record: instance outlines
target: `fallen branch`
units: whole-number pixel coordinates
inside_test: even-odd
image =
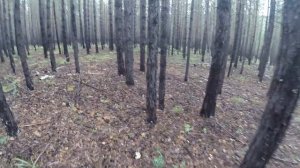
[[[38,156],[36,160],[34,161],[33,165],[36,165],[37,162],[42,155],[47,149],[50,143],[48,143],[44,149]]]
[[[36,123],[24,125],[18,126],[21,128],[34,126],[47,124],[51,122],[50,121],[46,121],[48,122]]]

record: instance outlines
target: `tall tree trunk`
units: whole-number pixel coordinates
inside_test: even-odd
[[[101,34],[100,32],[101,43],[101,47],[103,51],[105,47],[105,29],[104,20],[105,16],[104,18],[103,4],[103,0],[100,0],[100,28]],[[117,26],[115,26],[116,28],[117,30]],[[117,36],[116,39],[118,38]],[[115,17],[117,17],[116,15]],[[118,43],[117,41],[116,43]],[[123,14],[122,15],[123,17]]]
[[[192,37],[193,27],[193,23],[194,7],[194,2],[195,4],[194,0],[192,0],[191,8],[190,19],[189,32],[188,37],[187,52],[187,56],[186,67],[184,81],[188,81],[189,70],[190,62],[190,52]]]
[[[6,43],[2,40],[0,40],[0,57],[1,63],[4,63],[5,61],[5,59],[2,51],[6,52],[5,51],[5,47],[4,43]],[[4,39],[5,36],[4,33],[3,25],[6,25],[4,24],[3,24],[1,25],[0,26],[0,39]],[[1,9],[2,5],[0,1],[0,22],[3,23],[4,23],[3,17],[2,14],[2,7]]]
[[[274,74],[269,91],[268,97],[268,101],[263,114],[260,125],[240,167],[243,168],[264,168],[283,139],[287,129],[289,127],[292,115],[297,105],[297,100],[299,99],[300,81],[300,71],[299,67],[300,63],[300,59],[299,52],[295,52],[299,50],[300,36],[300,1],[296,0],[285,0],[283,9],[282,30],[282,36],[279,57],[276,64],[276,68]],[[270,15],[272,13],[272,9],[273,4],[272,3]],[[268,26],[271,28],[272,24]],[[272,19],[270,16],[270,22]]]
[[[122,0],[115,0],[115,19],[116,43],[117,56],[118,70],[118,74],[121,75],[125,75],[125,71],[123,55],[123,38],[122,38],[124,34],[123,33],[123,28],[124,24],[123,19],[124,18],[123,15]]]
[[[7,6],[6,4],[7,0],[3,0],[3,7],[4,23],[4,27],[5,37],[6,39],[10,39],[8,27],[9,27],[8,24],[9,24],[8,20],[7,9],[6,11]],[[7,53],[10,61],[10,65],[13,73],[15,74],[16,72],[15,68],[15,64],[12,52],[12,48],[10,47],[11,45],[11,41],[9,40],[4,40],[6,41]]]
[[[24,35],[25,41],[25,45],[27,52],[28,55],[30,55],[29,43],[28,38],[27,31],[28,33],[27,28],[27,21],[26,6],[26,0],[23,0],[22,5],[23,10],[24,24],[23,22],[24,26],[25,30],[24,29],[25,33],[23,33]],[[27,54],[26,57],[27,59]]]
[[[266,66],[269,59],[270,48],[272,40],[273,33],[274,27],[275,14],[276,2],[275,0],[271,0],[271,4],[270,15],[269,19],[268,30],[264,40],[264,43],[260,59],[259,67],[259,71],[258,78],[259,76],[259,81],[262,82],[264,75]]]
[[[207,49],[208,37],[208,27],[209,11],[209,0],[205,0],[206,7],[205,14],[205,24],[203,36],[201,51],[202,57],[201,61],[204,62],[206,49]]]
[[[6,127],[6,130],[9,136],[17,136],[18,130],[17,122],[16,122],[13,114],[11,110],[10,109],[9,105],[7,104],[5,96],[3,90],[1,82],[0,85],[0,118],[2,118],[3,123]]]
[[[74,0],[70,0],[71,8],[71,21],[72,37],[72,43],[74,54],[75,67],[76,73],[80,73],[80,69],[78,53],[79,53],[78,46],[77,28],[76,21],[75,3],[75,1]]]
[[[124,41],[125,60],[126,72],[126,84],[129,85],[134,85],[133,72],[133,65],[134,61],[133,52],[133,27],[134,11],[134,7],[131,0],[124,0],[124,27],[125,31],[124,36],[125,40]]]
[[[146,0],[141,0],[140,3],[140,71],[145,72],[145,54],[146,36]]]
[[[185,15],[184,32],[183,38],[183,42],[182,46],[183,50],[182,51],[183,55],[183,59],[185,59],[186,55],[187,39],[188,23],[188,0],[186,0],[186,4]]]
[[[67,27],[66,18],[66,14],[65,7],[66,9],[65,0],[61,0],[62,14],[61,12],[62,16],[62,32],[63,40],[62,38],[63,44],[64,54],[66,58],[66,61],[69,62],[70,60],[68,50],[67,34]]]
[[[51,68],[53,72],[56,72],[56,62],[54,52],[54,48],[52,32],[51,27],[51,0],[47,0],[46,8],[47,16],[47,26],[48,42],[48,49],[50,52],[50,58]]]
[[[147,121],[150,123],[156,123],[157,119],[156,114],[157,90],[156,92],[157,68],[157,63],[158,41],[158,10],[159,2],[156,0],[148,0],[148,52],[147,65],[146,78],[147,84],[146,101],[147,111],[146,109],[148,116]]]
[[[28,67],[27,61],[26,59],[27,57],[26,50],[24,42],[24,36],[21,23],[21,12],[20,8],[21,8],[20,0],[15,0],[14,16],[15,32],[17,49],[19,53],[24,76],[25,77],[26,85],[27,86],[29,90],[34,90],[33,84],[29,68]]]
[[[55,1],[53,1],[53,7],[54,21],[55,26],[56,38],[58,48],[59,52],[60,55],[61,53],[61,49],[59,39],[58,29],[57,25],[57,21],[56,10]]]
[[[180,13],[181,15],[180,10],[180,4],[181,0],[178,0],[177,3],[177,17],[176,15],[177,19],[177,23],[176,28],[177,26],[176,30],[177,28],[176,37],[176,43],[175,47],[176,46],[175,48],[178,50],[180,50],[180,40],[181,36],[180,29],[181,31],[180,22]]]
[[[109,48],[111,51],[114,50],[114,46],[113,35],[113,17],[112,4],[112,0],[108,0],[109,2]]]
[[[8,22],[9,26],[9,31],[10,41],[11,47],[10,45],[12,52],[13,55],[17,54],[15,52],[15,47],[14,49],[15,44],[13,30],[13,25],[12,21],[13,19],[11,9],[11,5],[12,1],[8,1],[8,16],[9,20],[8,18],[9,24]]]
[[[84,0],[84,23],[85,37],[85,41],[87,54],[90,54],[90,47],[91,49],[90,42],[90,35],[89,20],[89,0]]]
[[[218,0],[217,14],[216,33],[214,41],[214,51],[212,54],[212,59],[211,66],[207,83],[205,96],[200,114],[201,116],[209,118],[210,117],[215,115],[215,111],[218,91],[219,83],[220,85],[220,80],[221,72],[225,70],[223,66],[222,65],[225,60],[225,62],[227,61],[222,58],[226,57],[229,44],[230,31],[231,15],[231,0]]]
[[[98,43],[97,32],[97,21],[96,17],[97,19],[96,14],[97,14],[96,11],[96,0],[93,0],[93,10],[94,16],[93,14],[94,18],[94,29],[95,39],[95,43],[96,53],[99,53]]]
[[[161,22],[161,38],[160,63],[159,85],[159,109],[164,110],[165,104],[164,106],[165,94],[165,87],[166,73],[167,57],[169,42],[170,30],[170,26],[166,23],[169,23],[169,19],[170,17],[169,13],[170,9],[170,0],[162,0]]]
[[[176,30],[177,32],[176,25],[176,17],[177,13],[176,15],[177,8],[176,10],[176,5],[175,1],[172,1],[172,13],[173,19],[172,34],[172,43],[171,54],[173,57],[174,53],[175,44],[176,40],[175,42],[176,38]]]
[[[79,19],[80,33],[80,41],[83,48],[85,48],[85,41],[83,28],[82,19],[82,9],[81,0],[78,0]]]
[[[237,11],[236,15],[235,26],[234,41],[233,46],[233,50],[231,54],[229,67],[227,76],[228,78],[231,74],[233,64],[236,58],[237,56],[238,58],[237,53],[239,44],[239,40],[241,35],[239,31],[241,26],[241,16],[242,4],[242,0],[238,1],[237,2],[236,11]]]
[[[39,0],[39,16],[40,24],[41,32],[42,42],[44,54],[45,59],[46,58],[48,58],[47,47],[47,36],[46,31],[44,19],[45,20],[44,8],[43,5],[44,7],[44,2],[43,0]]]

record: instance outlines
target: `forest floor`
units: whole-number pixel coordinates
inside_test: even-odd
[[[166,107],[164,111],[157,111],[158,123],[154,126],[146,123],[145,101],[146,83],[145,73],[139,71],[139,58],[135,58],[135,86],[131,87],[125,86],[124,77],[117,76],[115,52],[102,51],[98,54],[86,55],[83,50],[80,57],[81,67],[81,75],[75,74],[73,62],[65,63],[62,56],[57,56],[58,72],[54,74],[50,72],[50,66],[49,61],[43,58],[40,47],[37,52],[33,52],[29,57],[30,68],[34,77],[35,91],[28,91],[25,86],[19,61],[17,61],[17,76],[12,75],[7,62],[0,67],[2,80],[9,104],[21,128],[17,138],[8,138],[2,125],[0,132],[0,167],[13,167],[21,163],[36,164],[40,167],[52,167],[56,168],[65,167],[155,167],[159,168],[163,165],[168,168],[186,168],[195,167],[199,168],[238,167],[253,136],[258,125],[265,106],[270,77],[260,84],[257,80],[256,73],[256,65],[246,66],[244,74],[240,75],[238,69],[230,78],[226,78],[222,95],[218,97],[216,118],[204,119],[199,116],[206,85],[209,69],[209,63],[199,63],[200,57],[192,55],[189,82],[183,82],[185,64],[180,55],[168,57],[166,96]],[[271,160],[267,167],[276,168],[295,168],[300,167],[300,115],[299,109],[294,116],[291,126],[284,141]],[[47,75],[47,79],[40,80]],[[135,51],[137,57],[139,52]]]

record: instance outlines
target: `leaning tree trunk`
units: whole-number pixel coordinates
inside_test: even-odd
[[[57,18],[56,14],[55,1],[53,1],[53,9],[54,21],[56,34],[56,38],[59,52],[60,55],[61,53],[61,49],[59,39],[58,29],[57,24]]]
[[[202,57],[201,61],[204,62],[206,49],[207,49],[208,37],[208,27],[209,11],[209,0],[206,0],[205,2],[206,6],[205,15],[205,21],[204,25],[205,24],[202,43],[201,49],[201,53]]]
[[[133,72],[133,65],[134,61],[133,54],[133,50],[134,46],[133,41],[133,33],[134,11],[134,7],[131,1],[132,0],[124,0],[124,39],[125,37],[124,44],[125,58],[126,76],[126,84],[129,85],[134,85]]]
[[[212,61],[207,84],[206,91],[200,114],[202,116],[208,118],[215,115],[215,111],[218,92],[218,88],[220,83],[220,80],[221,72],[225,70],[222,65],[223,61],[227,62],[222,58],[226,57],[229,44],[230,31],[231,15],[231,0],[218,0],[217,14],[216,33],[214,41],[214,49],[212,55]]]
[[[188,37],[187,52],[187,56],[186,67],[184,81],[188,81],[189,70],[190,62],[190,52],[192,37],[193,27],[193,23],[194,7],[194,2],[195,4],[194,0],[192,0],[191,9],[190,19],[189,32]]]
[[[18,130],[17,122],[16,122],[13,114],[11,110],[10,109],[9,105],[7,104],[5,96],[3,90],[1,82],[0,85],[0,118],[2,118],[3,123],[6,127],[7,132],[9,136],[17,136]]]
[[[16,41],[17,49],[19,53],[25,79],[26,83],[26,87],[27,86],[29,90],[34,90],[33,84],[29,68],[28,67],[27,61],[26,59],[27,57],[25,45],[25,41],[24,37],[21,23],[21,19],[20,0],[15,0],[14,18],[15,30]]]
[[[147,109],[146,109],[148,116],[147,121],[150,123],[156,123],[157,119],[156,114],[157,91],[156,90],[157,70],[157,66],[158,38],[158,10],[159,2],[156,0],[148,0],[148,51],[147,66],[146,79],[147,83],[146,102]]]
[[[115,49],[114,48],[113,43],[114,43],[113,38],[113,17],[112,4],[112,0],[108,0],[109,2],[109,48],[111,51]],[[133,13],[132,14],[133,16]]]
[[[169,44],[170,28],[168,24],[165,23],[169,23],[169,19],[170,17],[169,13],[170,9],[170,0],[162,0],[161,22],[161,39],[160,43],[161,47],[160,54],[161,55],[160,60],[160,65],[159,84],[159,107],[162,111],[164,109],[165,105],[164,106],[165,94],[165,88],[166,74],[167,54]]]
[[[44,19],[45,20],[44,8],[43,5],[44,7],[44,2],[43,0],[39,0],[39,16],[40,24],[41,34],[43,49],[44,53],[44,57],[47,58],[48,58],[47,47],[47,37],[45,25]]]
[[[51,27],[52,29],[51,24],[51,9],[50,4],[51,6],[51,0],[47,0],[46,9],[47,9],[46,13],[47,11],[47,27],[48,41],[48,45],[47,45],[50,52],[50,58],[51,68],[53,72],[56,72],[56,62],[54,52],[54,48],[52,32]]]
[[[72,43],[74,54],[75,67],[76,73],[80,73],[79,59],[78,55],[79,51],[78,49],[78,45],[77,38],[78,40],[77,33],[76,17],[75,6],[75,2],[74,0],[70,0],[71,8],[71,21],[72,37]]]
[[[115,0],[115,21],[116,41],[117,55],[118,73],[120,75],[125,75],[125,71],[123,55],[123,24],[124,26],[123,20],[124,16],[123,18],[122,0]]]
[[[4,22],[4,26],[3,26],[4,28],[5,38],[9,40],[5,40],[6,42],[7,53],[10,61],[10,65],[13,73],[15,74],[16,72],[15,68],[15,64],[13,56],[11,46],[10,48],[11,44],[11,41],[8,39],[10,39],[9,34],[8,22],[9,24],[6,9],[7,5],[6,7],[6,1],[8,0],[3,0],[3,8]]]
[[[276,2],[275,0],[271,0],[271,5],[269,21],[268,30],[266,33],[267,33],[265,36],[264,43],[261,56],[260,59],[259,67],[259,71],[258,78],[259,76],[259,81],[262,82],[266,67],[267,63],[269,59],[270,48],[272,40],[273,33],[274,27],[275,14]]]
[[[261,120],[261,123],[240,167],[243,168],[261,168],[265,167],[282,140],[289,125],[299,97],[300,83],[300,71],[299,67],[300,63],[300,56],[298,50],[299,50],[300,36],[300,1],[296,0],[285,0],[283,9],[282,30],[282,35],[280,51],[271,85],[269,91],[268,98],[268,102]]]
[[[146,0],[141,0],[140,3],[140,71],[144,72],[145,70],[145,53],[146,37]]]
[[[69,62],[70,60],[69,54],[68,51],[67,36],[67,28],[66,17],[66,13],[65,8],[66,8],[65,4],[65,0],[61,0],[62,14],[61,12],[62,16],[62,36],[63,40],[62,38],[63,44],[64,54],[66,58],[66,61]]]

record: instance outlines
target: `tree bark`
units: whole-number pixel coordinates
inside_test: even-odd
[[[157,70],[157,66],[158,38],[158,10],[159,2],[156,0],[148,0],[148,48],[147,69],[146,76],[147,86],[146,103],[148,116],[147,121],[150,123],[156,123],[157,119],[156,114],[157,91],[156,90]]]
[[[134,46],[133,41],[133,27],[134,11],[134,7],[131,0],[124,0],[124,27],[125,31],[124,36],[125,40],[124,41],[125,60],[126,72],[126,84],[130,86],[130,85],[134,85],[133,70],[134,57],[133,56],[133,50]]]
[[[7,104],[5,96],[3,90],[1,82],[0,85],[0,118],[2,118],[3,123],[6,127],[6,130],[9,136],[17,136],[18,130],[17,122],[16,122],[13,114],[11,110],[10,109],[9,105]]]
[[[170,6],[170,0],[162,0],[162,4],[161,21],[161,38],[160,63],[159,85],[159,109],[164,110],[165,104],[164,106],[165,94],[165,88],[166,76],[167,56],[169,43],[170,29],[169,24],[168,26],[170,15],[169,16]]]
[[[258,72],[259,81],[262,82],[264,75],[266,66],[269,59],[270,48],[272,40],[273,33],[274,27],[275,14],[276,2],[275,0],[271,0],[271,4],[270,15],[269,19],[268,30],[264,40],[264,43],[260,59],[259,68],[259,74]]]
[[[55,1],[53,1],[53,7],[54,21],[56,34],[57,46],[58,46],[59,54],[61,54],[61,50],[59,36],[58,32],[57,21],[56,10]]]
[[[202,58],[201,61],[204,62],[205,58],[205,53],[207,48],[208,34],[208,27],[209,11],[209,0],[205,0],[206,7],[205,14],[205,24],[203,36],[201,51]]]
[[[114,44],[113,35],[113,17],[112,4],[112,0],[108,0],[109,2],[109,48],[111,51],[114,50],[114,46],[113,42]]]
[[[53,39],[51,27],[51,9],[50,4],[51,6],[51,0],[47,0],[46,8],[47,16],[47,26],[48,42],[48,49],[50,52],[50,58],[51,68],[53,72],[56,72],[56,62],[54,52]]]
[[[69,54],[68,51],[67,32],[66,14],[65,7],[66,9],[65,0],[61,0],[62,14],[61,12],[62,16],[62,32],[63,40],[62,38],[63,44],[64,54],[66,58],[66,61],[69,62],[70,60]]]
[[[208,118],[215,115],[215,111],[218,91],[219,83],[220,85],[220,80],[221,72],[224,71],[222,64],[225,60],[225,62],[227,61],[222,58],[226,57],[229,44],[230,31],[231,15],[231,0],[218,0],[217,14],[216,33],[214,41],[214,45],[215,49],[214,50],[213,49],[211,66],[207,83],[205,96],[200,114],[202,116]]]
[[[300,39],[300,1],[296,0],[284,0],[282,27],[282,35],[280,51],[271,85],[269,90],[268,101],[263,114],[260,125],[240,167],[243,168],[264,168],[283,139],[287,129],[288,129],[294,111],[297,105],[297,100],[299,99],[300,79],[300,71],[299,67],[300,63],[299,47]],[[271,6],[271,12],[272,10],[272,4]]]
[[[104,20],[103,5],[103,0],[100,0],[100,28],[101,34],[100,32],[101,47],[103,51],[105,47],[105,31]],[[116,29],[117,29],[116,23],[115,25]],[[115,17],[117,17],[116,15]],[[117,41],[116,43],[118,43]],[[117,37],[116,38],[117,40]]]
[[[97,19],[96,14],[96,0],[93,0],[93,6],[94,20],[94,29],[95,39],[95,43],[96,53],[99,53],[98,43],[97,32],[97,21],[96,17]]]
[[[90,33],[89,22],[89,10],[88,12],[89,6],[89,0],[84,0],[84,23],[85,37],[85,41],[87,54],[90,54],[90,47],[91,49],[90,42],[90,36],[89,31]]]
[[[188,0],[186,0],[186,3],[185,16],[184,28],[183,41],[182,48],[183,48],[182,52],[183,56],[183,59],[185,59],[186,55],[187,42],[187,38],[188,24]]]
[[[81,0],[78,0],[79,19],[80,33],[80,41],[83,48],[85,48],[85,41],[83,28],[82,19],[82,11]]]
[[[80,69],[78,53],[79,53],[78,46],[77,28],[76,21],[75,3],[75,1],[74,0],[70,0],[71,8],[71,21],[72,37],[72,43],[74,54],[75,67],[76,73],[80,73]]]
[[[140,71],[145,72],[145,58],[146,50],[145,52],[146,38],[146,0],[141,0],[140,3]]]
[[[194,0],[192,0],[191,9],[190,19],[189,32],[188,37],[187,52],[187,56],[186,67],[184,81],[188,81],[189,70],[190,62],[190,52],[192,37],[193,27],[193,23],[194,7],[194,2],[195,4]]]
[[[124,16],[123,18],[122,0],[115,0],[115,24],[116,30],[115,28],[116,34],[116,42],[117,54],[118,72],[119,75],[125,75],[125,71],[123,55],[123,35],[123,27],[124,25],[123,20]]]
[[[5,38],[9,40],[5,40],[6,42],[6,47],[8,56],[10,61],[10,65],[13,73],[16,74],[15,65],[14,59],[12,54],[12,50],[10,46],[11,46],[11,41],[8,39],[10,39],[8,27],[9,27],[8,24],[9,22],[8,21],[7,12],[6,7],[7,9],[6,2],[8,0],[3,0],[3,8],[4,22],[4,26]]]
[[[29,90],[34,90],[33,82],[31,77],[30,70],[29,70],[26,58],[27,58],[26,50],[24,41],[24,37],[22,29],[21,20],[21,7],[20,0],[15,0],[14,15],[15,32],[17,49],[19,53],[24,76],[25,77],[26,85]]]
[[[44,19],[45,20],[44,8],[43,5],[44,7],[44,2],[43,0],[39,0],[39,14],[40,26],[41,32],[42,42],[44,54],[45,59],[46,58],[48,58],[47,47],[47,37],[45,25]]]
[[[15,43],[13,31],[13,25],[12,21],[13,19],[11,9],[11,5],[12,1],[8,1],[8,16],[9,20],[8,18],[9,24],[8,22],[9,26],[9,30],[10,42],[11,45],[10,45],[13,56],[14,55],[17,53],[15,53],[15,49],[14,47]]]

